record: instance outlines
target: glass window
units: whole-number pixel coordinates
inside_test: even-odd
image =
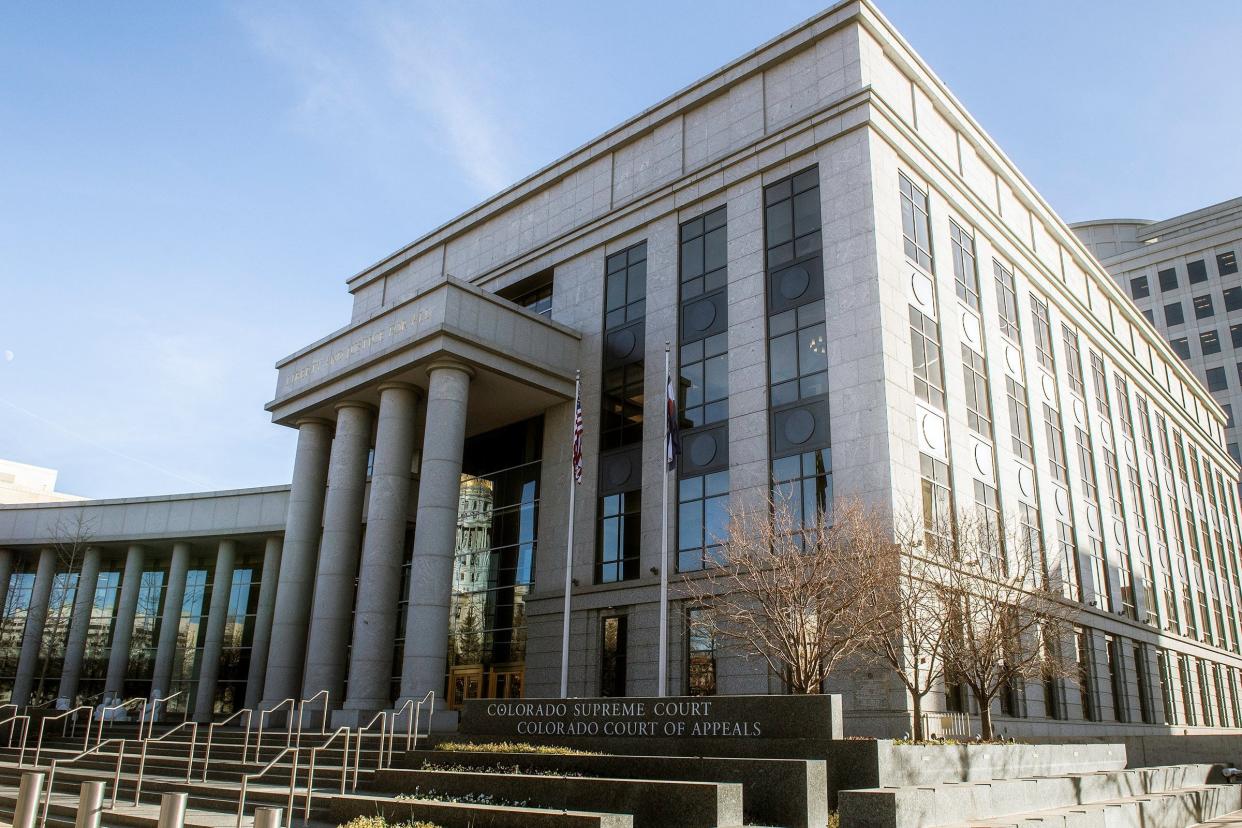
[[[903,174],[899,174],[899,181],[903,234],[905,253],[908,258],[929,271],[932,270],[932,263],[927,194],[915,185]]]
[[[926,454],[920,454],[922,507],[925,533],[925,543],[932,546],[951,541],[952,514],[952,494],[950,472],[947,464]]]
[[[1216,330],[1202,331],[1199,335],[1201,351],[1204,356],[1215,354],[1221,352],[1221,347],[1217,331]]]
[[[829,449],[822,449],[772,460],[772,487],[773,499],[789,508],[796,522],[805,527],[814,527],[822,514],[825,523],[831,523],[832,491],[831,458]]]
[[[1093,660],[1091,651],[1090,634],[1085,628],[1075,628],[1075,653],[1078,670],[1078,681],[1080,692],[1080,700],[1083,718],[1089,721],[1098,721],[1098,712],[1094,703],[1093,684]]]
[[[1150,290],[1147,276],[1134,277],[1130,280],[1131,294],[1135,300],[1146,298],[1150,295]]]
[[[769,269],[821,250],[819,192],[817,167],[812,167],[765,188],[765,223],[767,264]]]
[[[1167,326],[1174,326],[1183,324],[1185,320],[1184,315],[1183,308],[1180,301],[1164,305],[1164,311],[1165,321]]]
[[[975,253],[973,233],[968,232],[950,219],[950,235],[953,253],[953,263],[957,294],[966,304],[977,311],[981,310],[978,274]]]
[[[1034,335],[1038,363],[1050,371],[1054,371],[1053,342],[1053,336],[1049,316],[1048,305],[1033,294],[1030,297],[1031,301]]]
[[[1080,478],[1085,496],[1093,503],[1098,503],[1098,485],[1094,466],[1093,449],[1089,434],[1075,425],[1075,432],[1080,474]]]
[[[1214,311],[1212,297],[1209,293],[1204,295],[1194,297],[1192,301],[1196,319],[1210,318],[1214,315]]]
[[[1091,537],[1088,544],[1087,561],[1091,573],[1093,605],[1107,612],[1112,612],[1112,606],[1109,574],[1105,552],[1103,544],[1099,539]]]
[[[1157,652],[1157,663],[1161,693],[1164,709],[1164,723],[1171,725],[1177,724],[1178,720],[1173,692],[1175,682],[1172,670],[1172,666],[1168,651],[1160,648]]]
[[[1187,263],[1187,268],[1188,280],[1190,284],[1195,284],[1207,281],[1207,273],[1204,260],[1200,259]]]
[[[644,391],[644,363],[640,361],[604,371],[601,399],[602,412],[600,428],[600,450],[605,451],[639,443],[642,439]]]
[[[1121,655],[1116,638],[1106,634],[1104,638],[1107,667],[1109,674],[1114,717],[1117,722],[1125,722],[1129,720],[1127,707],[1125,700],[1125,684],[1122,672]]]
[[[626,693],[627,631],[627,616],[610,616],[601,619],[600,697],[624,697]]]
[[[678,483],[678,571],[685,572],[699,570],[718,563],[720,543],[726,538],[728,522],[729,476],[728,469],[717,472],[684,478]]]
[[[1109,397],[1109,390],[1107,385],[1105,365],[1102,356],[1092,349],[1089,354],[1097,411],[1107,420],[1111,418],[1111,407]]]
[[[1154,310],[1150,309],[1143,309],[1141,312],[1145,319],[1146,318],[1149,323],[1153,325],[1155,324],[1154,315]]]
[[[1012,340],[1017,341],[1019,333],[1018,307],[1014,274],[998,260],[994,260],[994,270],[996,279],[998,308],[1002,333]]]
[[[605,295],[606,305],[605,330],[645,317],[646,259],[646,242],[642,242],[606,258],[606,284]]]
[[[683,301],[724,287],[727,280],[727,244],[726,207],[722,206],[683,224],[680,229],[680,267],[681,293]]]
[[[609,583],[639,578],[641,531],[641,489],[604,496],[600,500],[600,514],[597,543],[596,579],[598,583]]]
[[[1219,275],[1223,276],[1232,274],[1238,272],[1238,267],[1234,251],[1227,251],[1216,256],[1218,271]]]
[[[1184,360],[1190,359],[1190,348],[1187,337],[1182,337],[1169,340],[1169,343],[1174,353]]]
[[[687,694],[693,696],[711,696],[717,693],[716,651],[717,645],[710,609],[698,607],[689,609],[687,617]]]
[[[1009,407],[1012,448],[1015,454],[1027,462],[1033,462],[1033,452],[1031,440],[1031,433],[1026,388],[1010,377],[1006,377],[1006,388]]]
[[[1158,279],[1161,291],[1165,292],[1178,289],[1178,281],[1175,269],[1170,268],[1158,271]]]
[[[918,398],[940,409],[944,408],[944,397],[939,336],[936,322],[912,306],[909,310],[915,391]]]
[[[805,398],[827,393],[827,353],[824,314],[825,308],[821,299],[796,308],[784,311],[769,318],[769,379],[771,390],[771,404],[775,406]]]
[[[1224,304],[1227,312],[1242,310],[1242,287],[1235,286],[1223,289],[1223,294]]]
[[[728,417],[728,372],[727,331],[684,344],[681,348],[681,416],[693,427],[726,421]]]
[[[973,430],[990,439],[992,435],[992,423],[986,363],[983,357],[972,350],[966,345],[962,345],[962,356],[968,424]]]
[[[1206,378],[1209,391],[1221,391],[1226,390],[1228,386],[1225,369],[1222,367],[1215,367],[1206,369]]]
[[[1050,472],[1055,480],[1068,485],[1068,474],[1062,422],[1060,413],[1045,402],[1043,408]]]
[[[1080,397],[1084,396],[1084,379],[1078,333],[1067,325],[1063,324],[1062,328],[1063,344],[1065,349],[1067,370],[1071,391]]]
[[[1242,348],[1242,323],[1238,323],[1230,326],[1231,345],[1235,348]]]
[[[551,317],[553,296],[553,283],[548,283],[521,295],[512,300],[517,304],[545,317]]]

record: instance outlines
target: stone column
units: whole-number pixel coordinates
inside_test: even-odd
[[[253,709],[261,699],[268,660],[282,551],[282,538],[273,535],[266,540],[251,651],[244,706]]]
[[[437,362],[428,367],[429,378],[416,525],[401,683],[401,699],[420,698],[429,690],[434,690],[438,698],[443,695],[453,565],[469,387],[473,371],[459,362]]]
[[[270,708],[284,699],[300,696],[308,627],[321,529],[331,436],[330,422],[312,417],[298,422],[299,432],[289,499],[270,644],[261,707]]]
[[[85,550],[77,583],[58,696],[67,702],[66,709],[74,707],[82,669],[101,561],[101,549],[92,546]]]
[[[183,541],[174,543],[165,596],[153,673],[151,699],[168,696],[184,600],[191,544]],[[188,707],[189,699],[178,699],[181,703]]]
[[[380,386],[380,405],[365,538],[359,575],[350,654],[348,692],[344,708],[364,716],[390,706],[393,656],[411,481],[411,467],[414,449],[418,389],[402,382]]]
[[[14,566],[14,561],[15,557],[13,551],[9,549],[0,549],[0,613],[5,609],[7,602],[7,597]]]
[[[57,562],[57,554],[54,548],[47,547],[40,550],[35,580],[27,613],[19,659],[10,702],[22,706],[27,705],[39,664],[43,637]]]
[[[236,555],[236,541],[226,539],[219,542],[215,569],[212,581],[212,589],[193,717],[197,722],[211,722],[213,715],[213,705],[221,658],[225,627],[229,608]]]
[[[144,564],[144,548],[137,544],[129,546],[122,578],[115,620],[103,701],[102,705],[111,705],[122,701],[125,677],[128,665],[130,648]]]
[[[330,692],[330,705],[339,706],[342,699],[347,666],[346,659],[354,600],[354,582],[357,577],[368,457],[373,419],[371,406],[356,402],[343,402],[336,407],[338,416],[329,465],[327,494],[324,507],[322,536],[315,587],[315,604],[311,620],[302,693],[305,698],[324,690]]]

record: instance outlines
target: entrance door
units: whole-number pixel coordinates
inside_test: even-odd
[[[448,705],[449,709],[459,709],[465,700],[480,698],[483,690],[483,667],[479,665],[453,667],[450,672]]]
[[[506,699],[521,698],[524,674],[524,669],[502,669],[491,671],[488,677],[488,698]]]

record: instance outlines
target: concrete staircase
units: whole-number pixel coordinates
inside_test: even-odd
[[[1004,826],[1075,828],[1187,828],[1242,808],[1242,786],[1225,784],[1217,765],[1189,764],[1056,775],[960,782],[842,792],[839,799],[842,828],[873,828],[903,826],[925,826],[929,828],[1000,828]]]

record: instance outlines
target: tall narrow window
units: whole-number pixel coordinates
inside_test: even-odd
[[[627,631],[627,616],[609,616],[601,619],[600,676],[600,697],[624,697],[626,693]]]
[[[1098,352],[1090,350],[1090,361],[1097,411],[1106,421],[1110,421],[1111,415],[1111,409],[1104,362],[1102,357]]]
[[[1030,296],[1032,311],[1034,337],[1038,364],[1050,371],[1054,371],[1053,338],[1047,303],[1033,294]]]
[[[1124,693],[1125,689],[1121,660],[1121,653],[1117,640],[1114,636],[1105,634],[1104,638],[1106,658],[1110,681],[1114,718],[1118,722],[1125,722],[1129,720],[1128,709]]]
[[[899,174],[900,195],[903,233],[905,253],[907,257],[929,271],[932,269],[932,263],[927,194],[913,183],[903,174]]]
[[[1043,407],[1045,430],[1048,452],[1049,469],[1054,479],[1063,484],[1068,485],[1068,471],[1064,435],[1060,413],[1045,402]]]
[[[998,260],[994,259],[994,266],[998,308],[1001,330],[1006,337],[1016,342],[1019,335],[1019,328],[1018,305],[1015,279],[1013,273]]]
[[[955,222],[950,219],[950,237],[952,246],[954,271],[957,294],[965,303],[976,311],[981,311],[980,300],[979,282],[975,252],[975,246],[973,234],[964,229]]]
[[[678,571],[685,572],[698,570],[718,563],[720,544],[725,537],[728,523],[729,471],[725,470],[683,478],[678,485]]]
[[[913,362],[915,391],[918,398],[939,409],[944,409],[944,398],[940,343],[936,322],[912,306],[909,308],[910,320],[912,358]]]
[[[771,474],[772,496],[787,501],[805,526],[813,525],[822,516],[831,521],[831,462],[828,401],[827,346],[822,252],[820,234],[820,191],[817,167],[812,167],[765,187],[766,295],[768,330]]]
[[[1094,675],[1090,633],[1085,628],[1077,628],[1075,638],[1078,681],[1080,692],[1080,699],[1083,718],[1088,721],[1099,721],[1098,711],[1094,702],[1093,686],[1094,682]]]
[[[1063,323],[1062,328],[1062,338],[1066,356],[1067,375],[1072,392],[1080,397],[1084,397],[1084,378],[1078,332]]]
[[[1010,377],[1006,377],[1006,389],[1009,406],[1010,424],[1013,451],[1019,457],[1029,463],[1033,463],[1033,454],[1027,393],[1025,387]]]
[[[1173,688],[1175,684],[1170,656],[1168,650],[1161,649],[1157,650],[1157,662],[1161,696],[1164,708],[1164,723],[1168,725],[1178,724],[1178,719]]]
[[[1080,477],[1084,494],[1091,503],[1098,503],[1098,487],[1094,462],[1093,448],[1089,434],[1084,430],[1075,425],[1075,431]]]
[[[691,696],[712,696],[717,694],[716,641],[710,610],[698,607],[689,609],[687,623],[688,654],[687,659],[687,693]]]
[[[990,440],[992,436],[992,422],[989,387],[986,363],[983,356],[976,353],[966,345],[962,345],[962,356],[968,425],[972,429]]]

